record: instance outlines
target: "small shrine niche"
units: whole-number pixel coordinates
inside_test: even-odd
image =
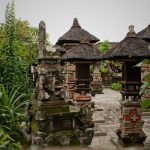
[[[81,94],[82,92],[89,93],[90,89],[89,85],[91,80],[90,77],[90,71],[89,64],[85,63],[87,64],[82,63],[84,64],[80,63],[77,63],[76,66],[76,84],[77,88],[76,86],[76,91],[80,93]]]
[[[128,99],[130,98],[135,100],[140,98],[141,96],[139,95],[140,91],[140,86],[142,85],[141,80],[141,69],[140,67],[136,67],[136,66],[138,63],[138,61],[126,61],[125,63],[124,61],[122,75],[122,79],[121,84],[122,82],[122,88],[121,93],[123,97],[123,99]]]

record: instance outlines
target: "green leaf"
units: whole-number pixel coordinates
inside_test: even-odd
[[[150,83],[149,82],[145,82],[140,88],[140,96],[142,93],[143,95],[145,91],[150,85]]]
[[[141,67],[143,64],[143,62],[141,62],[136,65],[134,66],[138,67]]]
[[[1,99],[2,94],[1,90],[0,93],[0,97]]]
[[[149,43],[148,48],[150,51],[150,45]]]
[[[148,74],[145,74],[144,79],[149,82],[150,82],[150,73],[146,73]]]

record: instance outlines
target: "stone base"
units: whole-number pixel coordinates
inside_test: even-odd
[[[116,133],[118,137],[118,140],[121,145],[125,147],[128,146],[132,146],[137,145],[144,146],[143,142],[145,141],[146,137],[145,133],[142,131],[140,132],[142,133],[132,133],[125,135],[122,134],[121,130],[117,130]]]
[[[121,142],[123,141],[119,139],[114,138],[116,139],[111,139],[111,142],[115,145],[117,149],[122,150],[145,150],[144,145],[145,144],[139,144],[129,145],[125,145]]]

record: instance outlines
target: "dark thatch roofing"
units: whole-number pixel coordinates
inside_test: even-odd
[[[64,34],[64,35],[60,37],[56,43],[56,45],[63,45],[65,43],[79,43],[83,40],[81,39],[86,39],[84,38],[89,39],[87,40],[91,43],[95,43],[99,41],[99,39],[88,32],[86,30],[82,29],[78,22],[77,18],[74,18],[73,24],[69,31]]]
[[[138,37],[143,39],[144,40],[148,42],[150,42],[150,25],[147,25],[149,26],[144,29],[145,30],[140,31],[137,35]]]
[[[81,42],[79,45],[72,48],[66,52],[67,53],[63,55],[62,58],[63,61],[73,61],[77,60],[81,61],[79,60],[90,61],[97,61],[101,59],[101,56],[99,52],[98,53],[98,49],[94,48],[90,43],[86,42]]]
[[[139,38],[134,31],[134,26],[130,26],[129,29],[130,30],[124,40],[123,40],[119,43],[117,45],[114,49],[109,50],[106,54],[102,55],[102,59],[116,60],[119,59],[117,60],[126,59],[137,59],[150,58],[150,49],[147,47],[149,47],[149,43]]]
[[[58,45],[53,46],[55,47],[57,51],[61,53],[65,53],[66,51],[67,50],[63,47]]]

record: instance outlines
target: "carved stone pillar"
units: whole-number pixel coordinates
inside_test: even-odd
[[[141,69],[138,67],[133,67],[138,63],[133,61],[131,62],[125,62],[123,66],[123,70],[122,74],[123,74],[122,88],[121,92],[122,96],[121,107],[121,124],[119,130],[117,130],[117,134],[119,138],[119,141],[124,145],[141,144],[145,141],[146,137],[146,136],[142,129],[144,122],[141,118],[142,113],[141,108],[141,104],[140,106],[141,101],[141,97],[139,93],[140,93],[141,79],[140,74],[141,76]]]

